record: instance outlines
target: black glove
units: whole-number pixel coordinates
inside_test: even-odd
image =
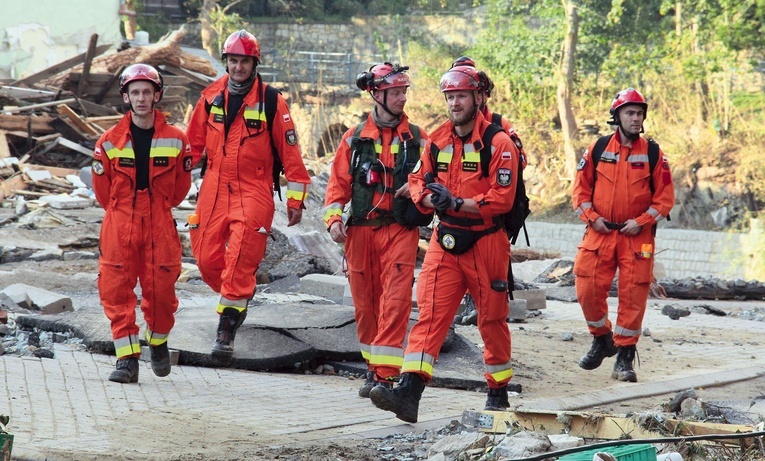
[[[433,192],[431,195],[431,201],[435,209],[440,212],[443,212],[449,209],[453,209],[455,205],[455,199],[449,190],[444,185],[437,183],[432,183],[425,186]]]

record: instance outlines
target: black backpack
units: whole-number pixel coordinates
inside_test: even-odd
[[[531,212],[530,207],[530,201],[527,195],[525,185],[523,178],[523,170],[519,160],[519,165],[516,177],[516,193],[512,209],[507,213],[503,215],[503,224],[512,244],[516,243],[521,230],[523,230],[527,246],[530,244],[527,230],[525,224],[525,220]],[[481,168],[483,177],[488,177],[489,173],[489,167],[491,156],[491,143],[495,135],[500,131],[504,131],[501,126],[501,114],[493,114],[492,118],[492,122],[486,130],[482,138],[482,146],[480,150]],[[517,135],[513,134],[510,137],[522,155],[523,147],[521,141]]]

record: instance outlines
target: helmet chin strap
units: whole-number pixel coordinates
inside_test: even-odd
[[[383,90],[376,90],[379,91],[383,91],[383,102],[378,101],[373,94],[373,98],[377,104],[378,105],[384,109],[388,114],[395,118],[399,118],[401,114],[395,114],[388,108],[387,103],[387,91]]]

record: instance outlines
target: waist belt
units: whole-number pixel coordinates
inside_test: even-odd
[[[388,216],[383,216],[370,219],[354,219],[350,221],[350,225],[355,226],[387,226],[396,222],[395,218]]]
[[[444,223],[468,227],[481,225],[485,224],[483,219],[475,219],[471,218],[457,217],[441,213],[439,216],[439,220]]]
[[[604,222],[605,225],[608,229],[613,230],[619,230],[623,229],[626,225],[626,223],[616,223],[605,221]]]

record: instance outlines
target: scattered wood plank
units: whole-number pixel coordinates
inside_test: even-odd
[[[57,94],[51,91],[8,86],[0,86],[0,96],[26,100],[38,98],[46,98],[53,97]]]
[[[71,98],[63,100],[56,101],[52,101],[13,108],[3,108],[3,112],[7,114],[11,114],[30,110],[34,110],[52,106],[56,106],[60,104],[66,104],[75,103],[77,99]]]
[[[159,66],[163,69],[176,75],[185,77],[200,86],[205,87],[212,83],[215,79],[212,77],[207,76],[185,69],[178,67],[167,65]],[[166,76],[163,78],[167,79],[172,76]]]
[[[29,116],[0,114],[0,129],[11,131],[22,131],[28,133],[31,129],[32,135],[52,134],[56,131],[50,123],[55,119],[49,115]]]
[[[8,198],[13,196],[17,190],[23,190],[27,188],[25,181],[23,179],[21,174],[17,174],[13,176],[0,182],[0,200]]]
[[[40,81],[55,75],[61,72],[69,69],[83,62],[87,53],[84,53],[61,62],[53,66],[47,68],[37,73],[16,81],[11,84],[11,86],[19,86],[23,85],[30,86]],[[93,56],[99,56],[112,47],[110,44],[104,44],[96,47]]]
[[[11,157],[11,152],[8,143],[7,139],[7,135],[5,131],[0,130],[0,158],[7,158]]]
[[[73,123],[66,119],[60,118],[51,120],[51,124],[56,131],[63,135],[64,137],[79,143],[84,142],[91,140],[87,136],[80,132],[76,126]]]
[[[68,105],[64,104],[56,105],[56,110],[59,114],[67,116],[79,129],[87,135],[94,136],[98,136],[99,134],[96,130],[71,109]]]
[[[668,434],[675,436],[683,436],[744,433],[753,431],[753,426],[729,424],[683,421],[665,418],[661,422],[639,421],[635,418],[593,413],[575,412],[536,411],[532,410],[518,411],[485,411],[479,412],[465,412],[462,422],[470,422],[469,419],[478,420],[478,429],[484,432],[504,434],[509,428],[537,431],[541,429],[550,434],[564,433],[587,439],[619,440],[625,438],[643,438],[648,439],[664,437]],[[716,442],[751,445],[754,439],[732,440],[720,440]]]
[[[53,142],[58,142],[58,144],[63,146],[69,149],[80,153],[93,158],[93,151],[84,147],[65,138],[62,137]]]
[[[84,99],[79,99],[78,103],[84,112],[85,112],[89,115],[104,116],[108,116],[112,115],[119,114],[119,112],[113,108],[100,104],[95,103]]]
[[[78,175],[80,171],[73,169],[69,168],[55,167],[43,165],[29,164],[24,166],[24,170],[45,170],[49,172],[52,176],[57,177],[65,177],[71,174]]]

